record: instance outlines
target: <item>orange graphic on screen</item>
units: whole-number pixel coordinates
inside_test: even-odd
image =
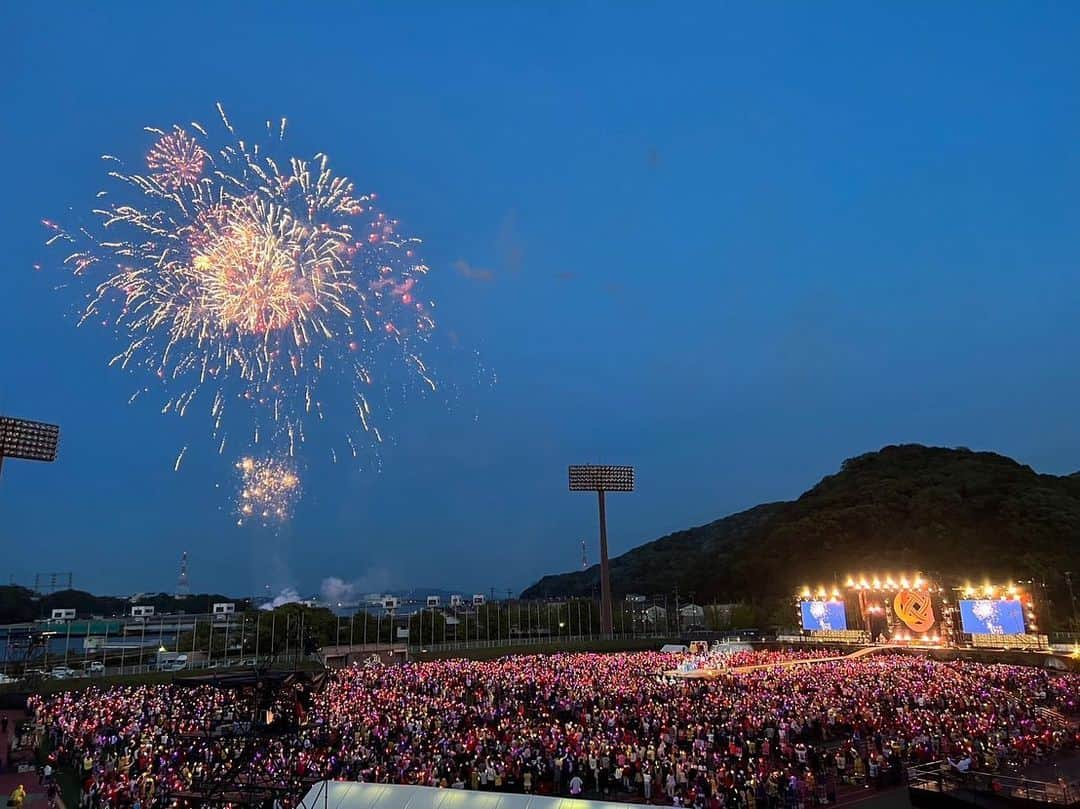
[[[934,626],[935,620],[931,599],[927,593],[910,590],[899,590],[896,595],[894,601],[894,610],[897,617],[909,628],[914,632],[924,633],[928,631]]]

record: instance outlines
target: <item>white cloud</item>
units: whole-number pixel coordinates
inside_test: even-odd
[[[264,610],[271,610],[284,605],[292,603],[296,603],[302,600],[297,590],[292,587],[285,587],[275,598],[259,607]]]

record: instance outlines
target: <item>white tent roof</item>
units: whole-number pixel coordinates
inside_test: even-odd
[[[304,798],[302,805],[308,809],[638,809],[641,807],[618,803],[567,798],[456,789],[444,789],[431,787],[331,781],[316,783]]]

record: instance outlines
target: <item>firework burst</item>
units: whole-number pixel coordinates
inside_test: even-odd
[[[152,178],[164,188],[175,189],[196,183],[202,175],[207,161],[207,154],[201,145],[182,128],[177,127],[169,134],[156,130],[160,137],[149,152],[146,163]]]
[[[267,524],[284,522],[291,517],[292,510],[301,492],[300,479],[293,465],[285,460],[263,459],[244,457],[235,464],[240,481],[240,488],[237,503],[237,524],[242,525],[246,521],[255,519]]]
[[[146,130],[153,139],[141,168],[129,171],[117,157],[105,155],[114,190],[100,192],[96,226],[69,232],[48,221],[50,241],[74,245],[64,263],[91,285],[81,321],[99,321],[116,327],[124,346],[110,363],[156,376],[163,393],[162,411],[183,415],[194,408],[208,416],[214,446],[223,453],[228,441],[246,451],[251,445],[270,444],[272,455],[293,458],[305,440],[307,419],[328,420],[325,389],[345,386],[348,412],[329,417],[344,440],[325,449],[336,462],[341,449],[357,456],[363,434],[381,440],[373,394],[403,370],[421,387],[436,388],[420,352],[434,330],[433,305],[419,297],[420,282],[429,269],[416,255],[417,240],[399,235],[398,222],[377,209],[374,195],[358,194],[350,180],[333,172],[324,153],[309,160],[280,155],[286,124],[267,125],[268,148],[241,140],[218,105],[225,136],[219,145],[201,124]],[[255,507],[251,514],[278,513],[278,509]],[[155,389],[146,385],[133,398]]]

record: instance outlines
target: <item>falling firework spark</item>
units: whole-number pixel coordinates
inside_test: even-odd
[[[242,525],[246,520],[258,519],[264,524],[280,523],[289,519],[293,508],[300,494],[300,479],[294,468],[286,461],[243,457],[236,465],[240,481],[240,490],[237,505],[237,524]]]
[[[359,432],[381,441],[371,392],[390,386],[397,367],[433,391],[436,384],[420,353],[435,328],[432,304],[419,298],[419,283],[429,269],[416,255],[417,240],[399,235],[398,222],[377,209],[374,195],[358,195],[350,179],[334,174],[324,153],[309,160],[273,155],[284,137],[285,121],[267,125],[270,150],[240,139],[219,104],[227,141],[218,147],[202,124],[145,130],[155,138],[140,169],[129,172],[118,158],[105,155],[118,190],[98,194],[109,202],[95,210],[98,226],[70,232],[47,220],[49,241],[74,244],[64,263],[92,285],[81,319],[114,326],[125,345],[110,363],[128,369],[143,368],[161,381],[165,399],[162,411],[184,415],[195,406],[209,415],[213,442],[222,450],[239,435],[240,445],[266,443],[291,458],[305,439],[307,418],[326,420],[325,389],[344,383],[350,402],[347,416],[340,419],[346,451],[356,456]],[[328,447],[335,460],[341,447]]]

